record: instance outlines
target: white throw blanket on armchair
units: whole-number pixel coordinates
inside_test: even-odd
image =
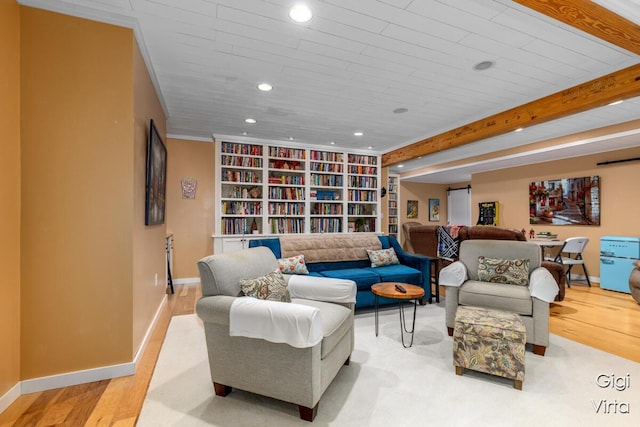
[[[287,343],[293,347],[302,348],[311,347],[319,343],[323,337],[320,309],[299,304],[256,299],[252,297],[238,297],[231,305],[229,317],[229,336],[238,336],[262,339],[276,343]]]

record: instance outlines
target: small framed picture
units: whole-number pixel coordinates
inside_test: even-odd
[[[407,218],[417,218],[418,216],[418,201],[416,200],[408,200],[407,203]]]
[[[440,216],[439,199],[429,199],[428,203],[429,209],[429,221],[433,222],[437,222],[440,220]]]

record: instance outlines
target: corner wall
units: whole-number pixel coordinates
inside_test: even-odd
[[[133,149],[133,35],[132,30],[21,6],[22,219],[21,380],[128,362],[132,361],[133,271],[134,172]]]
[[[200,277],[197,267],[197,261],[204,256],[213,254],[214,196],[215,173],[214,168],[214,142],[203,142],[175,139],[168,139],[168,146],[169,155],[168,162],[167,197],[168,206],[167,217],[167,232],[174,235],[173,279]],[[197,179],[196,195],[195,199],[182,199],[181,180],[186,177],[192,177]]]
[[[400,180],[400,195],[398,211],[400,226],[399,233],[401,246],[402,244],[404,248],[405,237],[402,228],[403,223],[415,221],[427,225],[444,225],[447,221],[447,195],[446,190],[448,185],[413,182],[404,181]],[[440,199],[440,221],[436,222],[429,222],[428,198]],[[410,200],[418,200],[418,218],[407,218],[407,202]]]
[[[167,285],[166,276],[166,253],[165,249],[166,227],[166,211],[165,215],[165,224],[150,226],[145,226],[146,157],[150,121],[152,118],[166,147],[166,117],[152,83],[141,53],[133,38],[130,45],[132,62],[134,111],[133,136],[133,146],[129,148],[129,162],[133,157],[133,180],[130,184],[133,199],[132,224],[133,250],[131,261],[133,265],[133,288],[132,325],[133,329],[131,358],[140,347],[157,310],[166,294]],[[169,151],[168,160],[172,157]]]
[[[0,398],[11,390],[20,381],[20,206],[21,202],[20,187],[20,26],[19,5],[13,0],[0,0],[0,83],[0,127],[2,134],[0,141],[0,222],[3,226],[2,245],[0,245],[0,270],[2,274],[0,285]],[[4,408],[4,404],[0,399],[0,413]]]
[[[585,236],[590,239],[584,254],[589,275],[593,277],[599,277],[599,254],[600,238],[605,235],[640,236],[640,229],[637,218],[640,207],[640,188],[637,183],[640,175],[640,162],[619,163],[606,166],[595,166],[599,162],[640,157],[640,147],[631,149],[560,160],[478,174],[472,177],[472,218],[478,218],[478,202],[498,200],[500,204],[500,226],[513,228],[557,233],[560,241],[570,237]],[[600,175],[601,195],[601,226],[563,226],[538,224],[534,225],[529,224],[529,195],[528,190],[530,182],[553,179],[579,177]],[[582,269],[577,267],[576,274],[583,274]]]

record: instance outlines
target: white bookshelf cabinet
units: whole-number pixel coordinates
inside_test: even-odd
[[[371,154],[328,150],[288,145],[235,142],[226,140],[216,142],[216,163],[219,167],[216,178],[214,248],[215,253],[247,248],[250,239],[288,234],[305,234],[363,232],[380,233],[380,156]]]

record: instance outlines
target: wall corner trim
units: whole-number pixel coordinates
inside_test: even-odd
[[[200,282],[200,278],[198,277],[193,277],[191,278],[174,279],[173,281],[173,284],[185,284],[198,283]]]
[[[0,411],[2,413],[5,397],[8,401],[7,407],[21,395],[36,392],[65,387],[135,374],[137,365],[150,338],[160,316],[167,302],[167,296],[165,295],[160,304],[136,354],[133,361],[125,363],[78,371],[25,380],[18,384],[9,392],[0,398]],[[20,392],[14,396],[16,387]]]
[[[21,394],[21,386],[20,382],[16,383],[11,389],[4,394],[5,395],[0,396],[0,413],[4,412]]]

